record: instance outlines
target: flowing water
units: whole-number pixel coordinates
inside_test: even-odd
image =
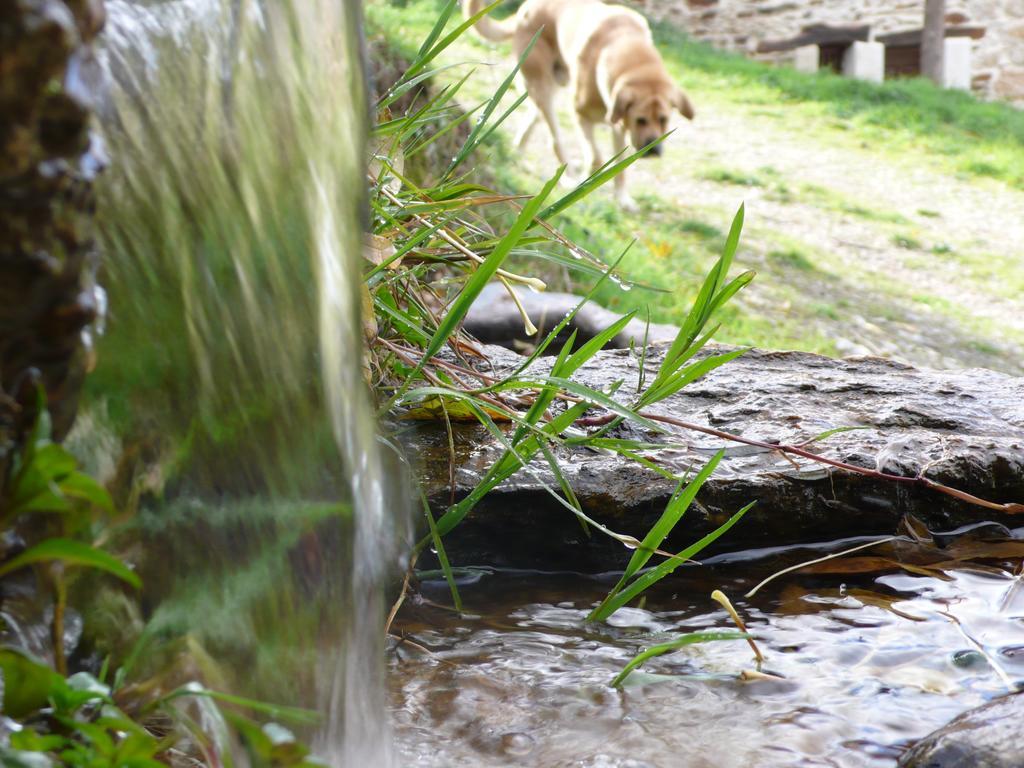
[[[84,413],[90,437],[76,437],[114,489],[119,505],[138,509],[137,535],[142,538],[147,630],[142,639],[181,637],[206,660],[204,682],[282,703],[316,707],[324,714],[319,731],[307,734],[317,754],[332,766],[390,766],[392,759],[383,688],[383,583],[400,563],[397,543],[405,528],[400,484],[388,479],[362,369],[359,260],[363,216],[366,110],[359,7],[344,0],[164,0],[110,0],[102,63],[114,86],[101,111],[112,163],[104,181],[99,212],[111,311]],[[136,675],[193,674],[152,668],[146,653]]]
[[[945,579],[894,570],[873,576],[783,576],[746,601],[742,595],[769,573],[851,543],[817,549],[797,548],[738,553],[710,559],[650,593],[643,608],[623,608],[605,625],[587,624],[585,617],[615,579],[567,574],[479,571],[459,587],[469,615],[460,618],[436,605],[447,601],[443,582],[426,582],[423,601],[407,609],[399,623],[391,667],[392,706],[403,764],[423,768],[465,766],[543,766],[547,768],[728,768],[744,766],[891,766],[910,743],[1024,679],[1024,598],[1021,577],[991,568],[954,570]],[[742,641],[698,644],[648,662],[617,691],[608,683],[639,650],[692,631],[734,628],[727,616],[708,596],[717,587],[730,594],[767,656],[762,671],[780,679],[741,680],[741,673],[756,669],[751,649]]]

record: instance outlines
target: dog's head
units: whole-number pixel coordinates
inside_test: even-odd
[[[672,111],[676,110],[685,118],[692,120],[695,114],[693,107],[686,94],[679,88],[669,83],[632,83],[619,88],[614,95],[613,104],[608,115],[608,122],[613,125],[621,123],[624,130],[628,132],[631,144],[638,150],[649,145],[667,132]],[[661,145],[657,145],[647,153],[647,157],[661,155]]]

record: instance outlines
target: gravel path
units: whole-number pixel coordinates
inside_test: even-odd
[[[811,296],[836,291],[856,299],[861,306],[889,305],[883,316],[863,316],[828,329],[851,352],[872,352],[945,367],[979,364],[1023,372],[1024,296],[1005,286],[1005,272],[1017,272],[1018,287],[1024,287],[1024,193],[988,179],[964,179],[914,162],[855,147],[831,145],[809,134],[775,126],[773,120],[747,115],[723,105],[706,111],[693,126],[683,126],[681,139],[657,168],[653,162],[635,165],[634,188],[651,188],[682,207],[693,201],[729,209],[743,196],[747,201],[748,225],[756,237],[772,230],[825,252],[827,265],[841,280],[840,285],[804,286]],[[699,164],[716,157],[731,168],[753,172],[770,167],[787,187],[809,185],[833,192],[844,200],[907,221],[897,225],[796,199],[784,200],[763,187],[742,188],[705,179],[684,168],[695,154]],[[982,326],[992,335],[978,341],[994,350],[971,348],[972,326]],[[913,232],[920,246],[900,247],[894,240],[900,231]],[[913,296],[931,297],[949,309],[938,314],[927,304],[912,301]],[[985,262],[995,260],[1002,268],[985,268]]]

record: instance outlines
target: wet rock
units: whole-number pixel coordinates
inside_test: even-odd
[[[0,479],[11,447],[18,444],[35,415],[36,386],[44,386],[56,438],[64,436],[73,421],[78,393],[88,362],[88,343],[83,333],[99,312],[102,299],[94,287],[96,259],[93,231],[94,198],[93,181],[106,160],[90,123],[94,96],[87,73],[95,67],[92,43],[104,22],[102,1],[15,0],[0,6],[0,45],[3,75],[0,91]]]
[[[902,768],[1019,768],[1022,764],[1021,744],[1024,740],[1024,696],[1016,694],[1003,697],[963,714],[919,742],[902,757],[898,764]]]
[[[499,283],[490,283],[481,293],[467,314],[464,324],[466,330],[481,341],[513,349],[521,349],[541,339],[578,305],[583,298],[574,294],[549,292],[539,293],[514,287],[519,302],[538,331],[536,335],[527,335],[521,312],[507,289]],[[580,341],[589,340],[619,319],[621,315],[603,308],[593,303],[587,303],[577,314],[548,349],[549,353],[556,354],[575,330]],[[635,317],[606,347],[616,349],[643,344],[645,339],[651,343],[671,341],[678,331],[677,327],[665,324],[648,324]]]
[[[857,427],[811,445],[822,456],[910,477],[923,470],[931,479],[995,501],[1024,501],[1024,380],[985,370],[932,371],[877,358],[832,359],[805,353],[752,350],[652,408],[652,412],[768,442],[799,443],[838,427]],[[674,428],[662,435],[631,425],[625,435],[661,444],[644,455],[661,467],[680,474],[700,466],[722,447],[726,458],[668,541],[675,551],[716,527],[750,500],[758,504],[723,540],[729,549],[834,539],[842,536],[892,533],[903,513],[914,513],[935,531],[990,519],[1014,527],[1022,521],[969,505],[920,486],[892,483],[838,471],[799,458],[793,462],[773,451],[731,443],[722,438]],[[630,553],[602,534],[586,535],[576,519],[547,492],[559,484],[547,466],[537,461],[490,494],[445,541],[454,562],[599,571],[621,565]],[[676,484],[656,473],[619,457],[583,448],[560,448],[558,459],[586,513],[619,532],[642,537],[661,513]],[[468,493],[502,450],[481,428],[465,425],[455,427],[454,486],[449,483],[449,445],[444,429],[428,422],[406,437],[436,509]],[[595,388],[623,381],[616,397],[625,401],[636,391],[639,362],[630,350],[603,350],[574,377]],[[522,358],[493,345],[486,349],[497,371],[513,370]],[[648,351],[648,380],[664,354],[665,345],[656,345]],[[539,360],[531,371],[545,372],[551,361]]]

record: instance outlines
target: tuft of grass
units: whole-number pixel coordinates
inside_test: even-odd
[[[795,249],[790,249],[786,250],[775,250],[770,252],[767,256],[768,260],[784,266],[806,272],[813,271],[815,268],[810,259],[803,253]]]
[[[700,177],[707,180],[725,184],[748,187],[763,187],[767,186],[769,182],[764,176],[753,173],[749,173],[720,167],[710,169],[701,173]]]
[[[923,244],[913,236],[906,234],[897,234],[892,237],[892,243],[896,246],[902,249],[918,251],[924,248]]]
[[[878,210],[851,199],[837,191],[814,184],[800,184],[798,195],[800,199],[824,210],[830,210],[842,212],[869,221],[902,224],[908,223],[905,217],[898,213]]]

